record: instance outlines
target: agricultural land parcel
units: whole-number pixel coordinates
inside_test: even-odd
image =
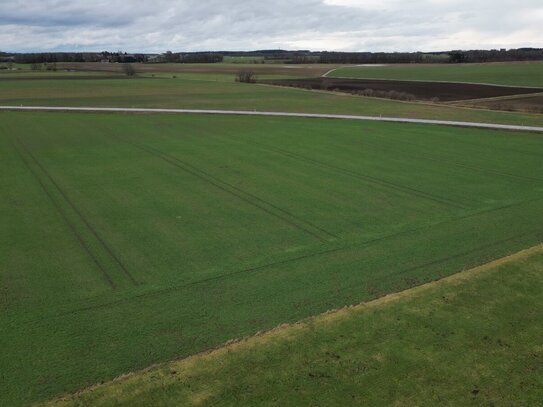
[[[51,106],[145,107],[168,108],[221,109],[351,114],[451,120],[539,126],[543,125],[543,116],[538,114],[518,113],[459,108],[451,106],[420,103],[411,103],[298,89],[249,84],[242,84],[233,82],[233,74],[227,73],[180,73],[159,78],[159,72],[155,78],[150,77],[107,79],[112,73],[104,73],[101,79],[79,79],[71,77],[72,73],[56,72],[58,79],[53,79],[48,76],[43,79],[33,79],[5,80],[19,74],[0,74],[0,105]],[[47,73],[39,73],[38,78]],[[26,72],[22,75],[35,75]]]
[[[332,77],[342,77],[376,79],[411,80],[434,81],[479,83],[502,85],[537,87],[543,87],[543,62],[527,62],[523,63],[501,63],[479,64],[422,64],[400,65],[391,65],[376,67],[361,66],[355,67],[345,67],[335,70],[328,75]]]
[[[2,157],[2,223],[0,323],[4,330],[0,340],[1,389],[0,404],[15,406],[48,398],[160,362],[194,354],[234,338],[430,281],[541,242],[543,185],[543,138],[538,134],[441,127],[312,119],[150,115],[5,112],[0,114],[0,149]]]

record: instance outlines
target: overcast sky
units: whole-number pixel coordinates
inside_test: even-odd
[[[543,47],[543,0],[270,0],[264,1],[234,0],[0,0],[0,50],[9,51],[87,50],[91,51],[116,50],[149,52],[218,50],[297,49],[355,51],[431,51],[455,49],[477,49],[525,47]]]

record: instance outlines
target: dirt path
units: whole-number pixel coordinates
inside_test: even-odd
[[[276,112],[246,111],[224,110],[178,109],[129,108],[111,108],[89,107],[54,107],[32,106],[0,106],[0,111],[40,111],[51,112],[55,111],[70,112],[87,112],[134,113],[159,113],[182,114],[199,114],[222,115],[288,117],[311,118],[372,121],[387,122],[441,125],[461,127],[484,128],[490,129],[537,132],[543,132],[543,127],[470,122],[440,120],[418,119],[414,119],[394,117],[384,117],[353,115],[324,114],[304,113]]]

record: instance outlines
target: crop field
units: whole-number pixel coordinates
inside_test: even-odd
[[[543,246],[537,246],[507,258],[458,274],[446,279],[354,307],[316,317],[231,344],[208,353],[195,356],[131,375],[120,380],[95,387],[79,394],[47,403],[48,407],[94,406],[98,407],[179,406],[261,406],[263,400],[273,400],[272,404],[286,406],[314,405],[319,406],[346,405],[379,406],[464,406],[517,405],[536,406],[543,398],[543,372],[541,338],[543,334],[543,314],[539,311],[543,306]]]
[[[170,78],[102,79],[84,79],[6,80],[0,75],[0,105],[128,107],[174,108],[250,110],[319,113],[351,114],[451,120],[543,126],[543,115],[537,114],[504,112],[470,109],[434,104],[412,103],[291,88],[239,83],[235,83],[230,75],[226,79],[220,74],[217,78],[212,75],[182,73],[175,79]]]
[[[439,82],[409,81],[364,79],[345,79],[339,78],[319,77],[321,78],[299,79],[279,79],[263,81],[266,83],[282,86],[289,86],[314,89],[331,89],[351,93],[355,93],[369,89],[376,91],[393,91],[405,93],[418,100],[426,100],[437,99],[440,101],[453,101],[480,98],[489,98],[514,95],[536,93],[541,93],[542,88],[524,88],[520,87],[471,84],[466,83],[462,84],[443,83]]]
[[[298,118],[224,117],[198,115],[1,112],[0,117],[1,192],[0,211],[3,220],[0,247],[0,405],[16,406],[47,399],[161,362],[183,357],[274,326],[425,283],[539,243],[543,237],[543,137],[539,134],[432,126]],[[54,99],[39,85],[48,81],[35,81],[44,101],[54,103],[77,98],[68,87]],[[104,89],[90,90],[75,103],[104,100]],[[25,97],[38,104],[29,86]]]
[[[194,74],[229,75],[232,79],[235,74],[241,70],[248,70],[254,72],[258,75],[273,76],[303,76],[307,77],[320,76],[332,69],[341,65],[319,64],[302,65],[288,64],[221,63],[207,64],[189,64],[167,63],[165,64],[133,64],[134,68],[140,73],[147,74],[173,73],[182,74]],[[92,71],[122,73],[122,64],[84,63],[62,63],[57,66],[63,69],[67,69],[81,71]]]
[[[434,81],[445,81],[479,83],[502,85],[537,87],[543,87],[543,62],[517,62],[511,63],[467,64],[416,64],[402,65],[343,67],[332,72],[327,76],[334,77],[341,77],[375,79],[413,80]]]

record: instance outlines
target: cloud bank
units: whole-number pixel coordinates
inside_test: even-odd
[[[475,49],[533,47],[543,47],[543,3],[539,0],[411,0],[276,0],[270,2],[231,0],[98,0],[0,0],[0,51],[83,51],[122,50],[134,52],[192,51],[213,50],[295,49],[354,51],[434,51],[454,49]]]

